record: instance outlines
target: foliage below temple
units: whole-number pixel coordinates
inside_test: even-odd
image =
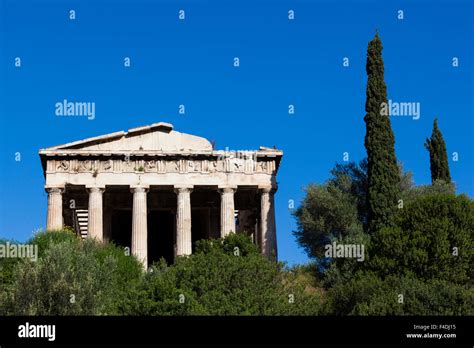
[[[316,315],[321,309],[321,294],[312,286],[311,281],[301,276],[302,272],[286,269],[280,264],[267,260],[245,235],[233,234],[224,239],[199,241],[195,254],[185,257],[179,257],[173,265],[168,266],[164,260],[153,265],[147,272],[143,272],[140,263],[132,256],[127,256],[124,250],[111,244],[102,244],[89,239],[80,240],[69,231],[39,233],[31,242],[39,245],[39,258],[36,263],[25,259],[16,259],[13,265],[9,259],[0,260],[1,272],[5,278],[0,307],[3,315],[219,315]]]

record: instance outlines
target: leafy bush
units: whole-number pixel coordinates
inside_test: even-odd
[[[3,299],[3,306],[8,314],[23,315],[86,315],[115,314],[121,295],[128,284],[139,279],[141,275],[141,265],[135,258],[126,256],[122,250],[112,245],[104,245],[93,240],[87,240],[83,241],[71,235],[70,231],[53,231],[39,234],[32,239],[30,243],[38,243],[41,257],[35,262],[28,259],[23,260],[17,264],[14,273],[14,279],[10,291]]]
[[[464,284],[471,279],[474,266],[474,256],[472,252],[474,245],[474,202],[464,195],[456,196],[449,194],[437,194],[418,197],[402,209],[396,221],[397,227],[381,229],[373,238],[374,242],[371,251],[372,258],[370,267],[382,277],[390,275],[403,275],[427,280],[438,279],[460,284]]]
[[[325,310],[325,314],[340,315],[474,315],[474,289],[466,286],[458,285],[436,279],[425,282],[414,278],[390,276],[383,280],[371,273],[358,273],[353,279],[346,283],[340,283],[329,290]]]
[[[1,257],[0,260],[0,315],[7,315],[7,309],[5,304],[14,282],[14,273],[18,263],[22,260],[18,258],[11,258]],[[17,244],[19,243],[13,240],[0,239],[0,245],[5,245],[8,243],[13,244]]]
[[[326,269],[324,269],[323,276],[323,283],[326,288],[332,287],[333,285],[350,280],[358,270],[363,269],[369,261],[368,256],[368,251],[371,239],[369,235],[360,228],[349,235],[336,240],[336,244],[350,245],[354,244],[364,246],[364,260],[361,262],[354,258],[334,258]]]
[[[173,266],[168,266],[163,262],[155,265],[136,289],[129,293],[128,301],[122,306],[124,314],[147,315],[242,315],[301,314],[317,313],[320,301],[314,301],[309,304],[309,297],[301,286],[296,285],[289,277],[283,279],[282,265],[266,260],[258,251],[247,236],[236,234],[232,234],[223,240],[203,240],[198,242],[195,253],[187,257],[179,257]]]
[[[65,229],[54,231],[40,231],[35,234],[31,239],[27,241],[28,244],[37,245],[40,259],[44,255],[46,251],[51,245],[58,244],[64,242],[78,243],[82,239],[77,236],[73,230],[68,227],[63,228]]]
[[[17,315],[100,315],[123,314],[164,315],[298,315],[316,314],[320,308],[321,296],[312,285],[309,277],[302,277],[301,270],[290,269],[265,259],[247,236],[232,234],[225,239],[198,241],[195,254],[185,257],[179,257],[174,265],[168,266],[164,260],[154,265],[148,273],[144,274],[140,264],[134,257],[126,256],[123,250],[111,244],[104,244],[91,240],[80,240],[70,230],[37,233],[29,242],[38,245],[40,256],[36,262],[26,259],[2,259],[2,265],[14,260],[8,271],[3,267],[2,277],[10,279],[9,288],[3,288],[0,303],[2,314]]]
[[[5,287],[7,287],[12,284],[14,279],[13,275],[15,267],[20,260],[19,258],[12,258],[0,257],[0,294],[5,291]],[[0,245],[6,245],[7,243],[14,244],[18,244],[18,242],[13,240],[0,239]]]
[[[454,184],[445,182],[441,180],[437,180],[431,185],[421,185],[412,187],[402,192],[401,198],[402,198],[405,205],[421,197],[430,195],[443,194],[455,194],[455,188]]]

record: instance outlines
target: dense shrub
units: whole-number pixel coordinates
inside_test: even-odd
[[[436,279],[428,281],[424,281],[406,277],[389,276],[384,281],[374,274],[366,273],[358,273],[354,278],[346,283],[340,283],[329,290],[324,314],[339,315],[474,315],[474,291],[471,287],[459,285]]]
[[[7,310],[6,303],[8,298],[8,294],[10,293],[13,286],[14,280],[14,273],[17,266],[21,259],[17,258],[12,258],[0,257],[0,315],[7,315]],[[6,245],[8,243],[13,244],[17,244],[17,242],[13,240],[0,239],[0,244]]]
[[[401,197],[406,205],[407,204],[418,198],[425,196],[431,195],[442,194],[455,194],[455,185],[452,183],[447,183],[441,180],[437,180],[431,185],[422,185],[410,187],[410,188],[401,192]]]
[[[456,196],[452,194],[433,194],[419,197],[408,204],[401,210],[397,218],[395,227],[382,229],[373,237],[371,268],[383,277],[390,275],[403,275],[426,280],[437,279],[465,285],[472,277],[471,273],[474,268],[474,255],[472,251],[474,247],[474,202],[464,195]]]
[[[154,265],[147,274],[143,272],[140,263],[133,257],[126,255],[123,250],[111,244],[104,244],[78,238],[70,230],[38,233],[28,242],[38,245],[40,257],[36,262],[28,259],[3,259],[1,264],[11,266],[2,268],[2,277],[9,280],[8,287],[2,287],[0,306],[3,314],[26,315],[101,315],[118,314],[171,315],[305,315],[318,313],[322,297],[312,285],[309,277],[303,278],[301,270],[290,269],[265,259],[247,236],[233,234],[222,240],[209,240],[197,242],[196,253],[187,257],[179,257],[174,265],[168,266],[164,260]]]
[[[28,259],[21,260],[17,265],[14,271],[14,278],[10,291],[3,297],[3,306],[8,314],[23,315],[87,315],[114,314],[124,291],[131,282],[138,281],[141,274],[141,265],[132,257],[128,256],[120,249],[112,245],[106,245],[90,240],[83,241],[77,238],[68,231],[53,231],[39,234],[32,239],[30,243],[38,243],[41,257],[35,262]]]
[[[330,264],[322,273],[322,283],[326,288],[330,288],[336,284],[349,281],[359,269],[364,269],[369,261],[368,249],[370,245],[371,237],[360,229],[345,237],[337,239],[335,243],[339,244],[350,245],[354,244],[359,245],[364,247],[364,261],[359,261],[355,258],[334,258]]]
[[[282,265],[269,261],[262,256],[246,236],[236,234],[232,234],[223,240],[199,241],[195,253],[187,257],[179,257],[173,266],[168,266],[163,262],[155,265],[136,289],[130,293],[127,303],[123,306],[124,314],[157,315],[260,315],[283,314],[316,314],[319,308],[319,297],[310,295],[293,279],[292,275],[282,270]]]
[[[48,231],[50,232],[40,231],[36,232],[33,237],[29,239],[26,243],[38,246],[39,257],[41,258],[50,247],[52,245],[62,243],[60,242],[79,243],[81,238],[77,236],[73,230],[66,226],[63,230],[57,231]]]

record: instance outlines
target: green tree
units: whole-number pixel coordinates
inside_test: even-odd
[[[333,283],[352,275],[356,268],[360,266],[354,260],[346,259],[337,259],[327,258],[325,254],[325,246],[333,242],[340,243],[359,243],[364,244],[368,243],[368,237],[364,230],[364,225],[367,221],[366,206],[366,160],[362,160],[359,164],[352,162],[344,164],[336,164],[331,171],[332,176],[324,185],[313,184],[307,185],[305,197],[301,204],[293,214],[297,221],[298,229],[293,233],[297,239],[298,244],[304,248],[310,258],[314,258],[319,266],[315,268],[318,277],[323,275],[325,285],[329,286]]]
[[[366,157],[358,163],[354,162],[345,163],[343,164],[337,163],[331,171],[331,177],[328,181],[342,191],[351,195],[355,201],[357,208],[357,218],[366,231],[368,221],[367,202],[367,169],[368,165]]]
[[[447,156],[446,145],[443,137],[441,132],[438,127],[438,121],[436,118],[434,121],[432,133],[431,138],[427,138],[425,143],[425,147],[429,152],[430,160],[430,164],[431,178],[433,184],[438,180],[441,180],[447,183],[451,183],[451,179],[448,161]]]
[[[302,246],[309,256],[313,258],[323,258],[325,245],[330,244],[332,240],[339,239],[362,230],[362,225],[358,220],[358,215],[356,201],[353,196],[333,183],[330,182],[322,185],[313,184],[307,185],[305,197],[300,206],[295,210],[294,215],[297,220],[297,230],[293,232],[299,245]]]
[[[369,231],[374,232],[385,226],[393,226],[393,218],[396,213],[400,190],[400,177],[394,147],[395,141],[388,112],[383,112],[387,107],[387,96],[384,78],[384,65],[382,57],[382,44],[378,34],[368,43],[366,70],[368,77],[365,108],[366,114],[364,118],[366,125],[365,145],[368,158],[368,197],[367,195]]]
[[[353,162],[335,165],[331,172],[331,176],[325,184],[311,184],[306,187],[306,194],[300,205],[293,213],[297,223],[297,230],[293,232],[299,245],[304,248],[310,258],[319,258],[323,256],[324,246],[333,240],[348,237],[360,239],[362,231],[367,231],[368,214],[367,209],[367,160],[363,159],[359,164]],[[399,167],[401,179],[399,188],[401,192],[412,191],[412,172],[404,172],[401,163]]]

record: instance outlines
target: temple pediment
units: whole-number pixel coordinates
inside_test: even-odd
[[[103,185],[110,185],[113,180],[121,179],[119,173],[140,176],[144,174],[151,175],[199,175],[204,182],[214,175],[222,174],[221,180],[225,180],[230,173],[242,175],[242,183],[252,182],[249,175],[254,174],[270,175],[273,181],[283,153],[277,149],[265,147],[261,147],[257,150],[242,150],[234,151],[213,149],[213,145],[205,138],[189,134],[174,131],[172,124],[160,122],[150,125],[81,140],[40,150],[39,152],[44,173],[51,180],[67,181],[72,180],[72,176],[76,176],[76,182],[82,174],[92,176],[96,182],[103,180]],[[113,178],[105,178],[109,174],[114,174]]]
[[[166,153],[185,152],[208,152],[213,150],[212,145],[207,139],[193,135],[179,132],[173,130],[173,125],[168,123],[160,122],[151,125],[129,129],[128,131],[122,131],[85,139],[61,145],[50,147],[44,150],[48,151],[57,150],[88,150],[92,152],[117,152],[121,151],[126,152],[139,151],[162,152]]]

